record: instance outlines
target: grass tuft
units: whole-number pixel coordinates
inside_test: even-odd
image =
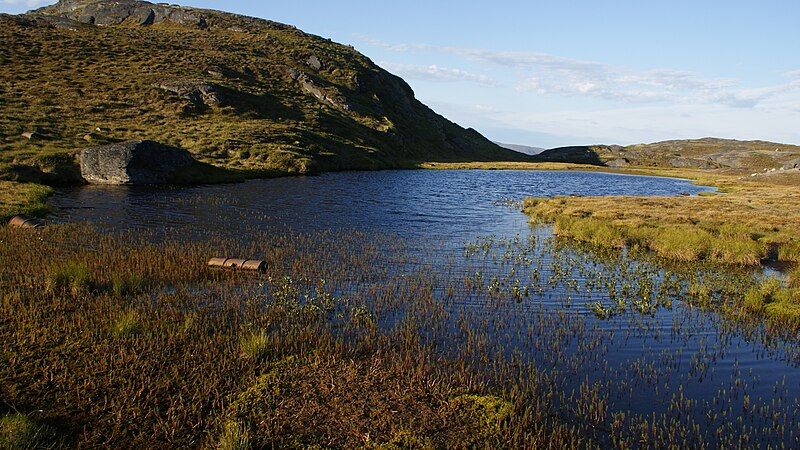
[[[270,338],[266,331],[260,330],[249,333],[240,340],[240,348],[242,353],[246,358],[255,359],[262,359],[269,355],[270,347]]]
[[[89,290],[91,286],[91,273],[87,265],[83,263],[71,262],[53,267],[47,277],[47,290],[51,292],[58,293],[68,291],[77,296],[81,293]]]
[[[242,424],[234,420],[228,420],[224,425],[222,434],[217,447],[220,450],[245,450],[251,447],[249,432]]]
[[[127,311],[115,319],[111,328],[111,332],[114,337],[120,338],[140,335],[143,331],[143,325],[139,314],[135,311]]]
[[[139,276],[134,274],[130,275],[123,275],[116,273],[111,276],[111,289],[114,295],[118,297],[123,297],[127,295],[134,295],[141,292],[144,286],[144,280]]]

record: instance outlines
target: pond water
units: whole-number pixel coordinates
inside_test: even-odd
[[[563,394],[553,401],[567,403],[594,390],[605,399],[607,411],[650,417],[654,413],[668,414],[678,427],[693,428],[711,443],[733,432],[748,435],[751,443],[798,446],[800,407],[800,371],[795,346],[753,330],[744,331],[724,321],[718,314],[683,303],[679,296],[654,307],[629,304],[622,313],[603,318],[594,303],[610,306],[618,296],[654,298],[669,277],[653,262],[639,262],[624,256],[609,261],[554,244],[549,227],[533,227],[515,202],[530,196],[581,195],[676,195],[710,190],[683,180],[586,172],[512,171],[464,171],[407,171],[343,172],[311,177],[254,180],[239,184],[176,188],[109,187],[90,186],[62,191],[53,199],[58,221],[89,221],[106,230],[148,230],[167,236],[197,239],[222,234],[244,239],[254,231],[288,230],[305,233],[329,230],[351,230],[394,236],[406,243],[410,253],[433,273],[482,286],[448,298],[448,308],[457,317],[485,330],[491,338],[486,350],[521,358],[539,368]],[[519,302],[492,302],[493,290],[517,297]],[[708,276],[745,279],[754,273],[719,273]]]
[[[233,235],[255,229],[289,228],[298,231],[349,229],[386,232],[413,239],[431,237],[439,241],[451,242],[460,247],[478,236],[526,234],[529,229],[525,215],[511,212],[500,204],[507,200],[521,200],[527,196],[584,195],[675,195],[710,190],[678,179],[585,172],[467,170],[463,171],[401,171],[349,172],[324,174],[320,176],[254,180],[239,184],[178,188],[90,186],[64,191],[53,200],[60,212],[55,219],[66,221],[89,221],[104,227],[119,229],[141,228],[161,230],[173,228],[199,235],[226,230]]]

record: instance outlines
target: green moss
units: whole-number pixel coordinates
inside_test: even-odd
[[[459,411],[459,414],[465,417],[488,433],[492,433],[498,430],[503,424],[511,418],[514,410],[513,405],[508,401],[499,397],[488,395],[467,394],[455,397],[451,400],[451,404]]]
[[[11,414],[0,418],[0,448],[11,450],[37,448],[38,440],[42,429],[32,420],[26,416],[21,414]]]

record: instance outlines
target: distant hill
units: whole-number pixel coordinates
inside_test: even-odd
[[[496,144],[504,148],[505,148],[529,155],[535,155],[545,150],[544,148],[515,144],[511,144],[501,143],[496,141],[492,141]]]
[[[647,144],[639,144],[627,146],[603,145],[564,147],[546,150],[535,157],[539,161],[574,162],[618,167],[633,166],[722,169],[756,173],[772,170],[800,168],[800,146],[760,141],[743,141],[713,138],[685,140],[673,140]]]
[[[442,117],[417,100],[407,82],[381,68],[354,49],[281,23],[215,11],[129,0],[65,0],[20,16],[0,16],[0,179],[25,180],[47,175],[56,181],[75,176],[74,156],[81,148],[128,139],[150,139],[191,151],[197,159],[219,166],[257,173],[304,173],[333,170],[400,167],[416,161],[460,161],[525,160],[526,156],[497,146],[473,129],[465,129]]]

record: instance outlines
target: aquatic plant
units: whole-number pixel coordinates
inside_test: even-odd
[[[297,234],[255,231],[246,239],[217,237],[199,242],[159,240],[145,234],[103,234],[86,227],[56,226],[36,231],[39,240],[9,229],[0,229],[0,259],[14,257],[20,264],[0,266],[0,384],[6,406],[42,411],[41,423],[56,423],[65,440],[82,446],[192,446],[197,444],[264,447],[396,448],[405,444],[444,448],[462,445],[526,448],[545,441],[562,448],[649,445],[779,445],[797,438],[794,385],[778,386],[764,398],[753,380],[772,375],[729,372],[717,365],[741,336],[769,358],[800,361],[800,353],[774,338],[793,326],[760,327],[771,301],[760,314],[740,315],[745,294],[762,280],[750,270],[672,262],[648,254],[561,244],[540,232],[534,240],[523,236],[488,237],[473,241],[468,258],[424,263],[406,253],[400,239],[350,232]],[[46,289],[52,268],[37,269],[34,256],[45,254],[58,261],[82,261],[92,288],[70,295]],[[208,269],[203,262],[220,248],[268,261],[265,274]],[[113,283],[120,274],[133,274],[148,281],[129,294],[114,293]],[[715,376],[703,395],[681,393],[685,383],[705,383],[712,372]],[[632,398],[666,398],[635,412],[626,403]],[[691,294],[710,293],[704,308],[685,307],[699,303]],[[641,342],[671,343],[665,351],[650,349]],[[754,424],[743,432],[738,419]],[[635,347],[621,363],[614,358]],[[692,349],[689,365],[683,360],[686,349]],[[136,421],[116,421],[116,417],[138,417]],[[439,248],[422,249],[438,257]]]

